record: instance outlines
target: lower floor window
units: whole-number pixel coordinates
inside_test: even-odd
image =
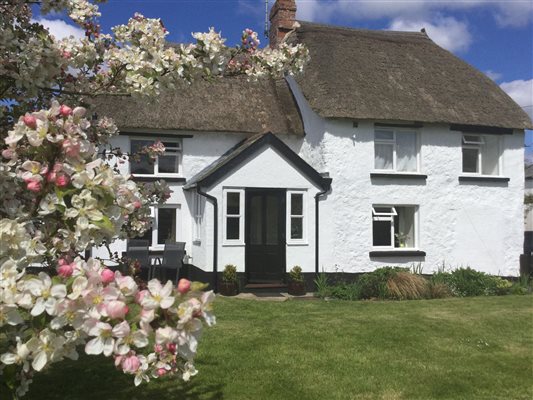
[[[376,205],[372,207],[372,226],[373,246],[387,248],[416,248],[416,222],[417,206],[404,206]]]
[[[152,215],[151,226],[140,239],[144,239],[149,241],[151,247],[162,247],[168,241],[177,242],[177,231],[178,213],[179,207],[176,205],[166,205],[164,206],[152,207]]]

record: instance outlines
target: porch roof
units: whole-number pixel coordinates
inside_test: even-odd
[[[243,163],[265,146],[270,146],[275,149],[285,157],[292,165],[312,182],[325,191],[330,190],[332,178],[323,176],[271,132],[266,133],[258,134],[245,139],[231,148],[218,159],[187,181],[183,188],[185,190],[200,187],[208,187],[215,183],[236,169]]]

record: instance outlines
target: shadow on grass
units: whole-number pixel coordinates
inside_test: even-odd
[[[191,382],[184,382],[176,377],[154,379],[149,383],[143,382],[138,388],[133,385],[133,376],[126,375],[114,368],[112,358],[82,356],[78,362],[67,360],[54,365],[50,370],[36,376],[28,394],[24,399],[31,400],[57,400],[61,399],[92,400],[133,400],[172,399],[176,398],[190,400],[224,400],[223,389],[225,384],[201,382],[200,376],[191,378]]]

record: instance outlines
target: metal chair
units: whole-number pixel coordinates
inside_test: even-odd
[[[150,278],[150,273],[151,265],[150,267],[149,248],[149,241],[147,240],[133,239],[128,241],[126,254],[127,258],[138,261],[141,267],[141,271],[140,274],[142,279],[147,280]]]
[[[185,252],[185,242],[174,242],[166,240],[162,259],[156,259],[156,264],[154,268],[154,276],[157,270],[159,277],[163,271],[166,279],[167,271],[171,270],[175,270],[175,278],[174,283],[177,283],[179,276],[179,272],[183,264],[183,260]]]

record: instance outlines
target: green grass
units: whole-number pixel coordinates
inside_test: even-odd
[[[389,399],[533,399],[533,296],[505,296],[417,301],[390,302],[292,301],[281,303],[258,302],[234,299],[218,299],[216,303],[217,326],[207,330],[200,344],[196,365],[200,372],[187,384],[166,379],[153,381],[136,389],[131,378],[115,370],[111,361],[97,357],[83,357],[83,362],[63,362],[35,378],[27,399],[133,400],[138,399]]]

